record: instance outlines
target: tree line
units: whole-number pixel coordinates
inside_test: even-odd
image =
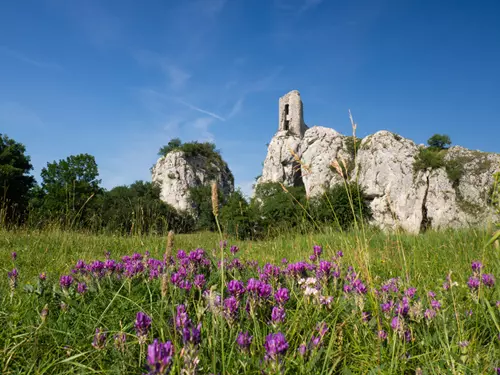
[[[180,233],[202,230],[217,230],[212,207],[210,186],[202,186],[190,189],[190,196],[193,209],[190,213],[180,212],[160,199],[160,188],[151,182],[139,181],[107,190],[102,187],[97,164],[94,157],[88,154],[71,155],[64,159],[47,163],[41,172],[39,185],[30,174],[33,167],[24,145],[0,133],[0,222],[3,226],[39,228],[55,227],[64,229],[127,234],[162,234],[170,230]],[[344,183],[313,199],[307,197],[304,187],[285,187],[277,183],[258,184],[252,199],[247,200],[241,191],[237,190],[226,196],[219,192],[219,221],[225,233],[241,238],[257,238],[288,230],[308,231],[326,225],[346,229],[371,216],[359,185]],[[220,154],[213,143],[183,143],[175,139],[160,149],[159,155],[165,155],[172,150],[185,149],[191,154],[201,152],[203,156],[222,161]]]

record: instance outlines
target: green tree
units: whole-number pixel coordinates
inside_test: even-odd
[[[254,227],[255,217],[254,212],[240,190],[238,189],[231,194],[220,211],[220,222],[222,227],[225,232],[240,239],[244,239],[252,237]]]
[[[193,229],[194,225],[194,220],[189,214],[177,212],[173,207],[160,200],[160,190],[159,186],[150,182],[137,181],[129,186],[118,186],[109,191],[105,192],[102,197],[102,204],[99,217],[102,219],[102,225],[107,231],[123,233],[131,233],[138,234],[151,233],[162,234],[172,229],[177,233],[184,233]]]
[[[322,223],[335,225],[345,230],[351,227],[355,222],[359,223],[371,217],[371,212],[366,202],[366,198],[363,189],[355,183],[351,183],[347,185],[340,184],[334,186],[313,200],[312,205],[313,216],[317,222]]]
[[[300,224],[305,224],[309,225],[308,210],[308,205],[304,186],[294,187],[287,187],[286,192],[279,183],[264,183],[256,186],[254,197],[252,198],[251,205],[257,215],[259,231],[263,232],[286,230],[296,227]]]
[[[166,146],[161,147],[158,153],[158,156],[165,156],[170,152],[176,149],[178,149],[182,146],[182,142],[179,138],[175,138],[171,140],[170,140]]]
[[[427,142],[430,148],[432,148],[436,150],[442,150],[447,148],[452,144],[451,140],[449,136],[444,134],[434,134],[433,136],[429,138]]]
[[[29,193],[35,184],[35,179],[29,174],[33,167],[30,161],[30,157],[26,153],[25,145],[19,143],[5,135],[0,134],[0,210],[3,214],[2,220],[15,221],[22,220],[25,216],[26,210],[29,200]]]
[[[56,218],[62,221],[63,224],[83,223],[87,216],[92,214],[92,210],[97,202],[95,196],[103,192],[99,185],[101,181],[98,178],[98,167],[94,157],[88,154],[70,155],[65,159],[48,163],[46,168],[43,168],[41,174],[42,181],[41,185],[43,200],[41,209],[51,218]]]

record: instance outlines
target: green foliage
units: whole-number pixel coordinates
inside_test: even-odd
[[[328,190],[312,202],[313,212],[313,216],[317,222],[336,225],[345,230],[350,228],[356,223],[360,223],[367,220],[371,217],[371,212],[366,202],[366,198],[363,189],[355,183],[351,183],[345,186],[343,185],[336,185]]]
[[[0,217],[0,222],[19,222],[25,217],[26,209],[28,205],[30,189],[35,185],[35,179],[28,174],[33,168],[29,157],[26,153],[24,145],[4,135],[0,134]]]
[[[445,164],[445,167],[448,178],[452,183],[453,187],[454,186],[458,185],[460,179],[463,175],[464,173],[463,162],[461,159],[450,159],[452,160],[448,160]]]
[[[354,157],[357,153],[360,147],[362,140],[361,138],[358,138],[354,136],[348,136],[350,137],[346,137],[345,142],[346,148],[348,153],[354,158]]]
[[[100,211],[101,212],[102,226],[105,230],[112,232],[130,234],[164,234],[170,230],[174,230],[177,233],[184,233],[193,229],[194,225],[194,220],[190,215],[178,212],[171,206],[165,203],[160,200],[160,188],[156,185],[150,182],[137,181],[129,186],[118,186],[103,194]]]
[[[288,187],[286,192],[279,183],[264,183],[257,185],[251,204],[258,216],[257,225],[261,231],[269,231],[269,229],[281,230],[285,228],[290,229],[308,222],[307,213],[303,210],[307,205],[307,201],[304,187]]]
[[[237,190],[230,195],[227,199],[227,201],[220,210],[219,219],[224,232],[239,239],[245,239],[252,238],[254,230],[256,217],[255,216],[255,212],[244,197],[241,191]]]
[[[213,214],[212,202],[211,197],[211,186],[205,185],[189,189],[189,197],[196,219],[195,230],[206,230],[213,231],[216,229],[216,225],[215,218]],[[218,191],[219,199],[221,199],[222,195],[220,191]]]
[[[435,169],[440,168],[445,166],[444,156],[446,151],[442,150],[438,150],[431,148],[420,148],[414,163],[414,169],[417,171],[429,169]]]
[[[161,147],[158,153],[158,156],[165,156],[170,152],[174,150],[176,150],[180,148],[182,144],[182,142],[179,138],[175,138],[171,140],[170,140],[166,146]]]
[[[41,174],[42,181],[41,185],[41,189],[36,192],[36,199],[34,200],[33,209],[38,211],[38,215],[46,220],[55,220],[60,222],[64,226],[73,225],[77,225],[85,221],[95,208],[97,201],[96,196],[102,193],[98,176],[98,167],[94,157],[88,154],[81,154],[70,156],[57,162],[47,163],[47,167],[42,169]]]
[[[430,147],[436,150],[442,150],[447,148],[452,144],[451,140],[449,136],[444,134],[434,134],[433,136],[429,138],[427,142],[429,146]]]

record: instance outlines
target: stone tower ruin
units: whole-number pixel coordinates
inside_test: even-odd
[[[288,93],[279,99],[279,131],[286,131],[290,134],[302,138],[307,128],[303,119],[303,106],[299,91],[293,90]]]

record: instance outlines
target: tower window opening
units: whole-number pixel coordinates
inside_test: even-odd
[[[287,104],[285,105],[284,116],[284,130],[287,131],[289,130],[289,121],[288,117],[289,111],[289,104]]]

